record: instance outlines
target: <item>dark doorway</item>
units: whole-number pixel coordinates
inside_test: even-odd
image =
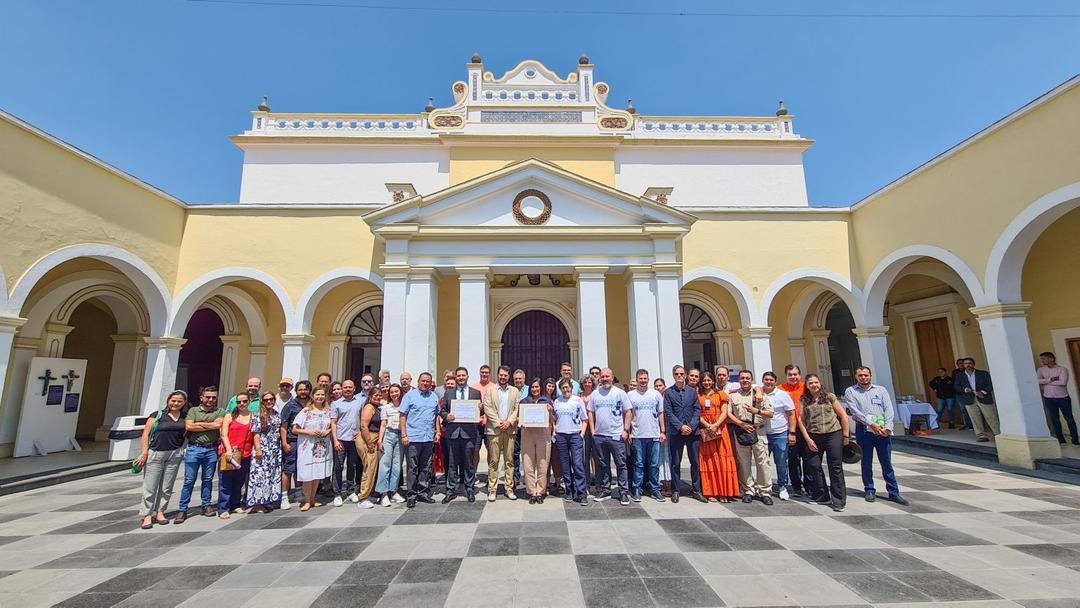
[[[522,313],[512,319],[505,329],[502,336],[503,347],[501,361],[513,370],[519,368],[524,370],[528,379],[535,377],[545,378],[549,377],[557,378],[561,363],[570,361],[569,338],[566,328],[554,315],[544,311],[536,310]]]
[[[377,376],[381,359],[382,326],[383,310],[383,305],[376,305],[367,308],[362,311],[353,319],[348,330],[349,339],[346,363],[346,378],[354,380],[358,386],[361,378],[364,374],[369,373]]]
[[[187,392],[191,403],[198,403],[200,387],[213,385],[217,385],[220,379],[222,356],[222,343],[220,337],[225,331],[220,317],[212,310],[203,308],[196,311],[188,323],[184,336],[187,341],[180,350],[176,387]],[[227,403],[228,398],[223,392],[219,392],[220,403]],[[230,387],[219,387],[220,391],[232,390]]]
[[[694,368],[704,371],[712,371],[718,363],[716,359],[716,346],[713,334],[716,330],[715,324],[706,312],[697,306],[687,303],[682,303],[680,307],[682,329],[683,363],[689,369]],[[725,361],[721,363],[732,363]]]
[[[857,338],[853,332],[855,325],[853,317],[845,304],[837,303],[828,311],[826,319],[826,328],[830,331],[828,342],[831,361],[833,392],[840,394],[855,383],[854,374],[855,368],[862,364]]]

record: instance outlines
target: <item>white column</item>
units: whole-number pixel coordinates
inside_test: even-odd
[[[180,349],[187,340],[183,338],[167,337],[149,337],[143,339],[147,346],[146,351],[146,363],[144,367],[144,383],[137,413],[143,415],[148,414],[164,406],[168,394],[175,389],[178,364]],[[190,401],[197,402],[198,396],[189,396]]]
[[[412,372],[414,380],[424,371],[439,375],[435,369],[436,357],[436,336],[437,286],[434,267],[415,267],[410,270],[407,281],[406,315],[404,359],[404,369]]]
[[[771,333],[771,327],[747,327],[739,330],[739,334],[743,338],[745,359],[744,368],[753,371],[755,382],[759,382],[762,372],[773,370],[770,339]]]
[[[221,370],[218,385],[220,396],[231,395],[235,394],[238,390],[236,376],[238,353],[241,335],[222,335],[218,337],[222,343]]]
[[[1032,469],[1037,458],[1061,458],[1060,445],[1049,434],[1037,381],[1026,317],[1031,304],[1027,301],[978,307],[969,309],[978,318],[988,369],[991,374],[1001,433],[995,440],[1000,463]]]
[[[828,343],[828,338],[831,331],[823,328],[822,330],[811,330],[809,333],[817,367],[816,371],[822,379],[824,385],[828,391],[835,393],[838,388],[833,386],[831,356]],[[805,369],[804,366],[799,369]]]
[[[95,435],[96,441],[105,441],[115,417],[138,414],[139,397],[143,386],[143,367],[146,362],[146,347],[145,336],[133,334],[111,336],[114,346],[113,356],[102,426],[98,430]]]
[[[47,357],[63,357],[64,347],[67,335],[71,333],[75,328],[73,326],[57,323],[46,323],[41,337],[42,341],[40,356]]]
[[[490,269],[486,267],[459,267],[459,327],[458,331],[459,349],[458,364],[468,368],[469,372],[478,376],[480,366],[488,362],[494,367],[500,364],[489,358],[490,339],[489,299],[488,293],[490,276]]]
[[[401,372],[405,370],[406,308],[408,289],[408,267],[403,265],[384,265],[380,267],[383,276],[383,337],[381,347],[381,368],[389,370],[392,378],[398,378]]]
[[[887,334],[890,330],[889,326],[878,326],[874,327],[856,327],[852,331],[856,336],[859,344],[861,365],[871,368],[874,383],[885,387],[892,396],[896,398],[895,387],[890,363]]]
[[[502,364],[501,355],[504,343],[500,341],[491,341],[489,344],[489,365],[495,368]],[[473,372],[470,368],[470,374]]]
[[[16,333],[20,327],[26,323],[26,319],[16,317],[0,316],[0,402],[3,406],[0,410],[0,444],[10,443],[14,441],[18,420],[18,403],[22,395],[21,385],[16,379],[25,378],[27,367],[34,351],[29,351],[29,355],[21,364],[19,353],[15,347]],[[11,457],[10,452],[1,455],[5,457]],[[7,396],[17,394],[13,400]]]
[[[296,381],[307,379],[314,381],[309,378],[309,368],[311,344],[314,340],[314,336],[307,334],[282,334],[283,347],[282,376],[292,378]]]
[[[712,333],[716,349],[715,356],[718,365],[730,365],[734,363],[734,351],[733,347],[734,335],[734,331],[728,330],[719,330]]]
[[[582,365],[580,355],[580,349],[579,342],[571,339],[568,343],[568,347],[570,352],[570,362],[577,375],[582,376],[586,370],[582,370]]]
[[[608,353],[605,284],[606,266],[576,267],[576,275],[578,295],[578,316],[581,359],[582,370],[595,365],[603,368],[608,366]]]
[[[272,387],[271,383],[274,379],[265,377],[266,370],[265,368],[267,352],[267,345],[249,345],[249,366],[248,377],[257,377],[263,380],[263,387]]]
[[[681,265],[673,263],[653,265],[656,285],[657,325],[658,330],[660,375],[670,382],[674,381],[671,375],[672,367],[683,362],[681,309],[679,298],[679,287],[681,275]]]
[[[651,378],[661,377],[663,371],[660,365],[660,349],[657,313],[658,307],[654,272],[651,266],[630,266],[627,271],[627,294],[630,336],[630,373],[640,368],[647,369]]]
[[[347,367],[346,357],[348,356],[348,347],[349,335],[332,335],[328,337],[329,349],[327,371],[331,374],[333,378],[344,380]],[[360,378],[353,378],[359,389],[359,382]],[[363,370],[357,370],[362,374]]]
[[[806,339],[789,339],[790,360],[788,363],[798,366],[800,370],[807,370],[806,345]],[[778,380],[781,373],[779,370],[774,370],[778,375]]]

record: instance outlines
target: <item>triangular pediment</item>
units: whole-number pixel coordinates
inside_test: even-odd
[[[675,230],[688,230],[695,218],[688,214],[639,196],[632,195],[584,177],[542,160],[528,159],[440,191],[400,202],[368,214],[364,217],[373,229],[397,225],[437,228],[527,229],[541,233],[546,229],[557,231],[574,228],[589,229],[622,229],[650,227],[665,227]]]

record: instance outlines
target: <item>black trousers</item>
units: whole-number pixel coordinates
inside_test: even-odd
[[[448,454],[445,478],[447,494],[457,494],[459,484],[463,484],[466,495],[475,492],[476,470],[474,463],[475,452],[478,448],[478,437],[469,437],[449,439],[444,437],[443,444],[447,446]]]
[[[360,476],[361,462],[353,441],[341,441],[344,448],[343,452],[334,451],[333,488],[335,495],[353,493],[357,492]]]
[[[789,449],[788,454],[788,464],[789,482],[795,492],[805,490],[808,494],[812,491],[814,477],[812,468],[807,463],[805,455],[806,452],[805,441],[800,433],[796,433],[796,444]],[[820,474],[820,460],[817,469]]]
[[[406,487],[406,498],[413,499],[420,495],[431,496],[432,490],[430,482],[432,473],[434,442],[410,442],[406,449],[406,455],[408,463],[408,469]]]
[[[615,463],[619,498],[628,494],[628,482],[626,461],[627,445],[621,439],[602,436],[596,436],[595,441],[595,448],[598,456],[599,468],[598,476],[603,490],[607,491],[611,485],[612,478],[610,466],[612,459]]]
[[[822,502],[832,501],[842,506],[846,504],[846,488],[843,471],[843,438],[841,429],[830,433],[810,433],[811,438],[818,448],[818,452],[813,452],[804,444],[806,464],[810,468],[813,475],[812,486],[808,491],[813,499]],[[827,485],[821,468],[823,455],[827,462],[829,477],[829,482]]]
[[[670,452],[671,480],[672,492],[681,492],[681,473],[682,455],[685,448],[688,455],[691,475],[691,490],[699,493],[702,488],[701,484],[699,463],[700,443],[700,435],[696,432],[686,436],[677,432],[673,435],[668,435],[668,445]]]
[[[586,429],[583,444],[583,458],[585,469],[586,486],[590,488],[599,488],[600,484],[599,471],[599,460],[596,451],[594,438],[590,430]]]

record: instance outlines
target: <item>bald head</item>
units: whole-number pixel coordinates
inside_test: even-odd
[[[246,391],[250,396],[254,396],[259,395],[261,388],[261,379],[257,377],[252,377],[247,380]]]
[[[603,368],[600,372],[600,382],[601,386],[607,389],[612,386],[614,377],[612,369],[608,368]]]

